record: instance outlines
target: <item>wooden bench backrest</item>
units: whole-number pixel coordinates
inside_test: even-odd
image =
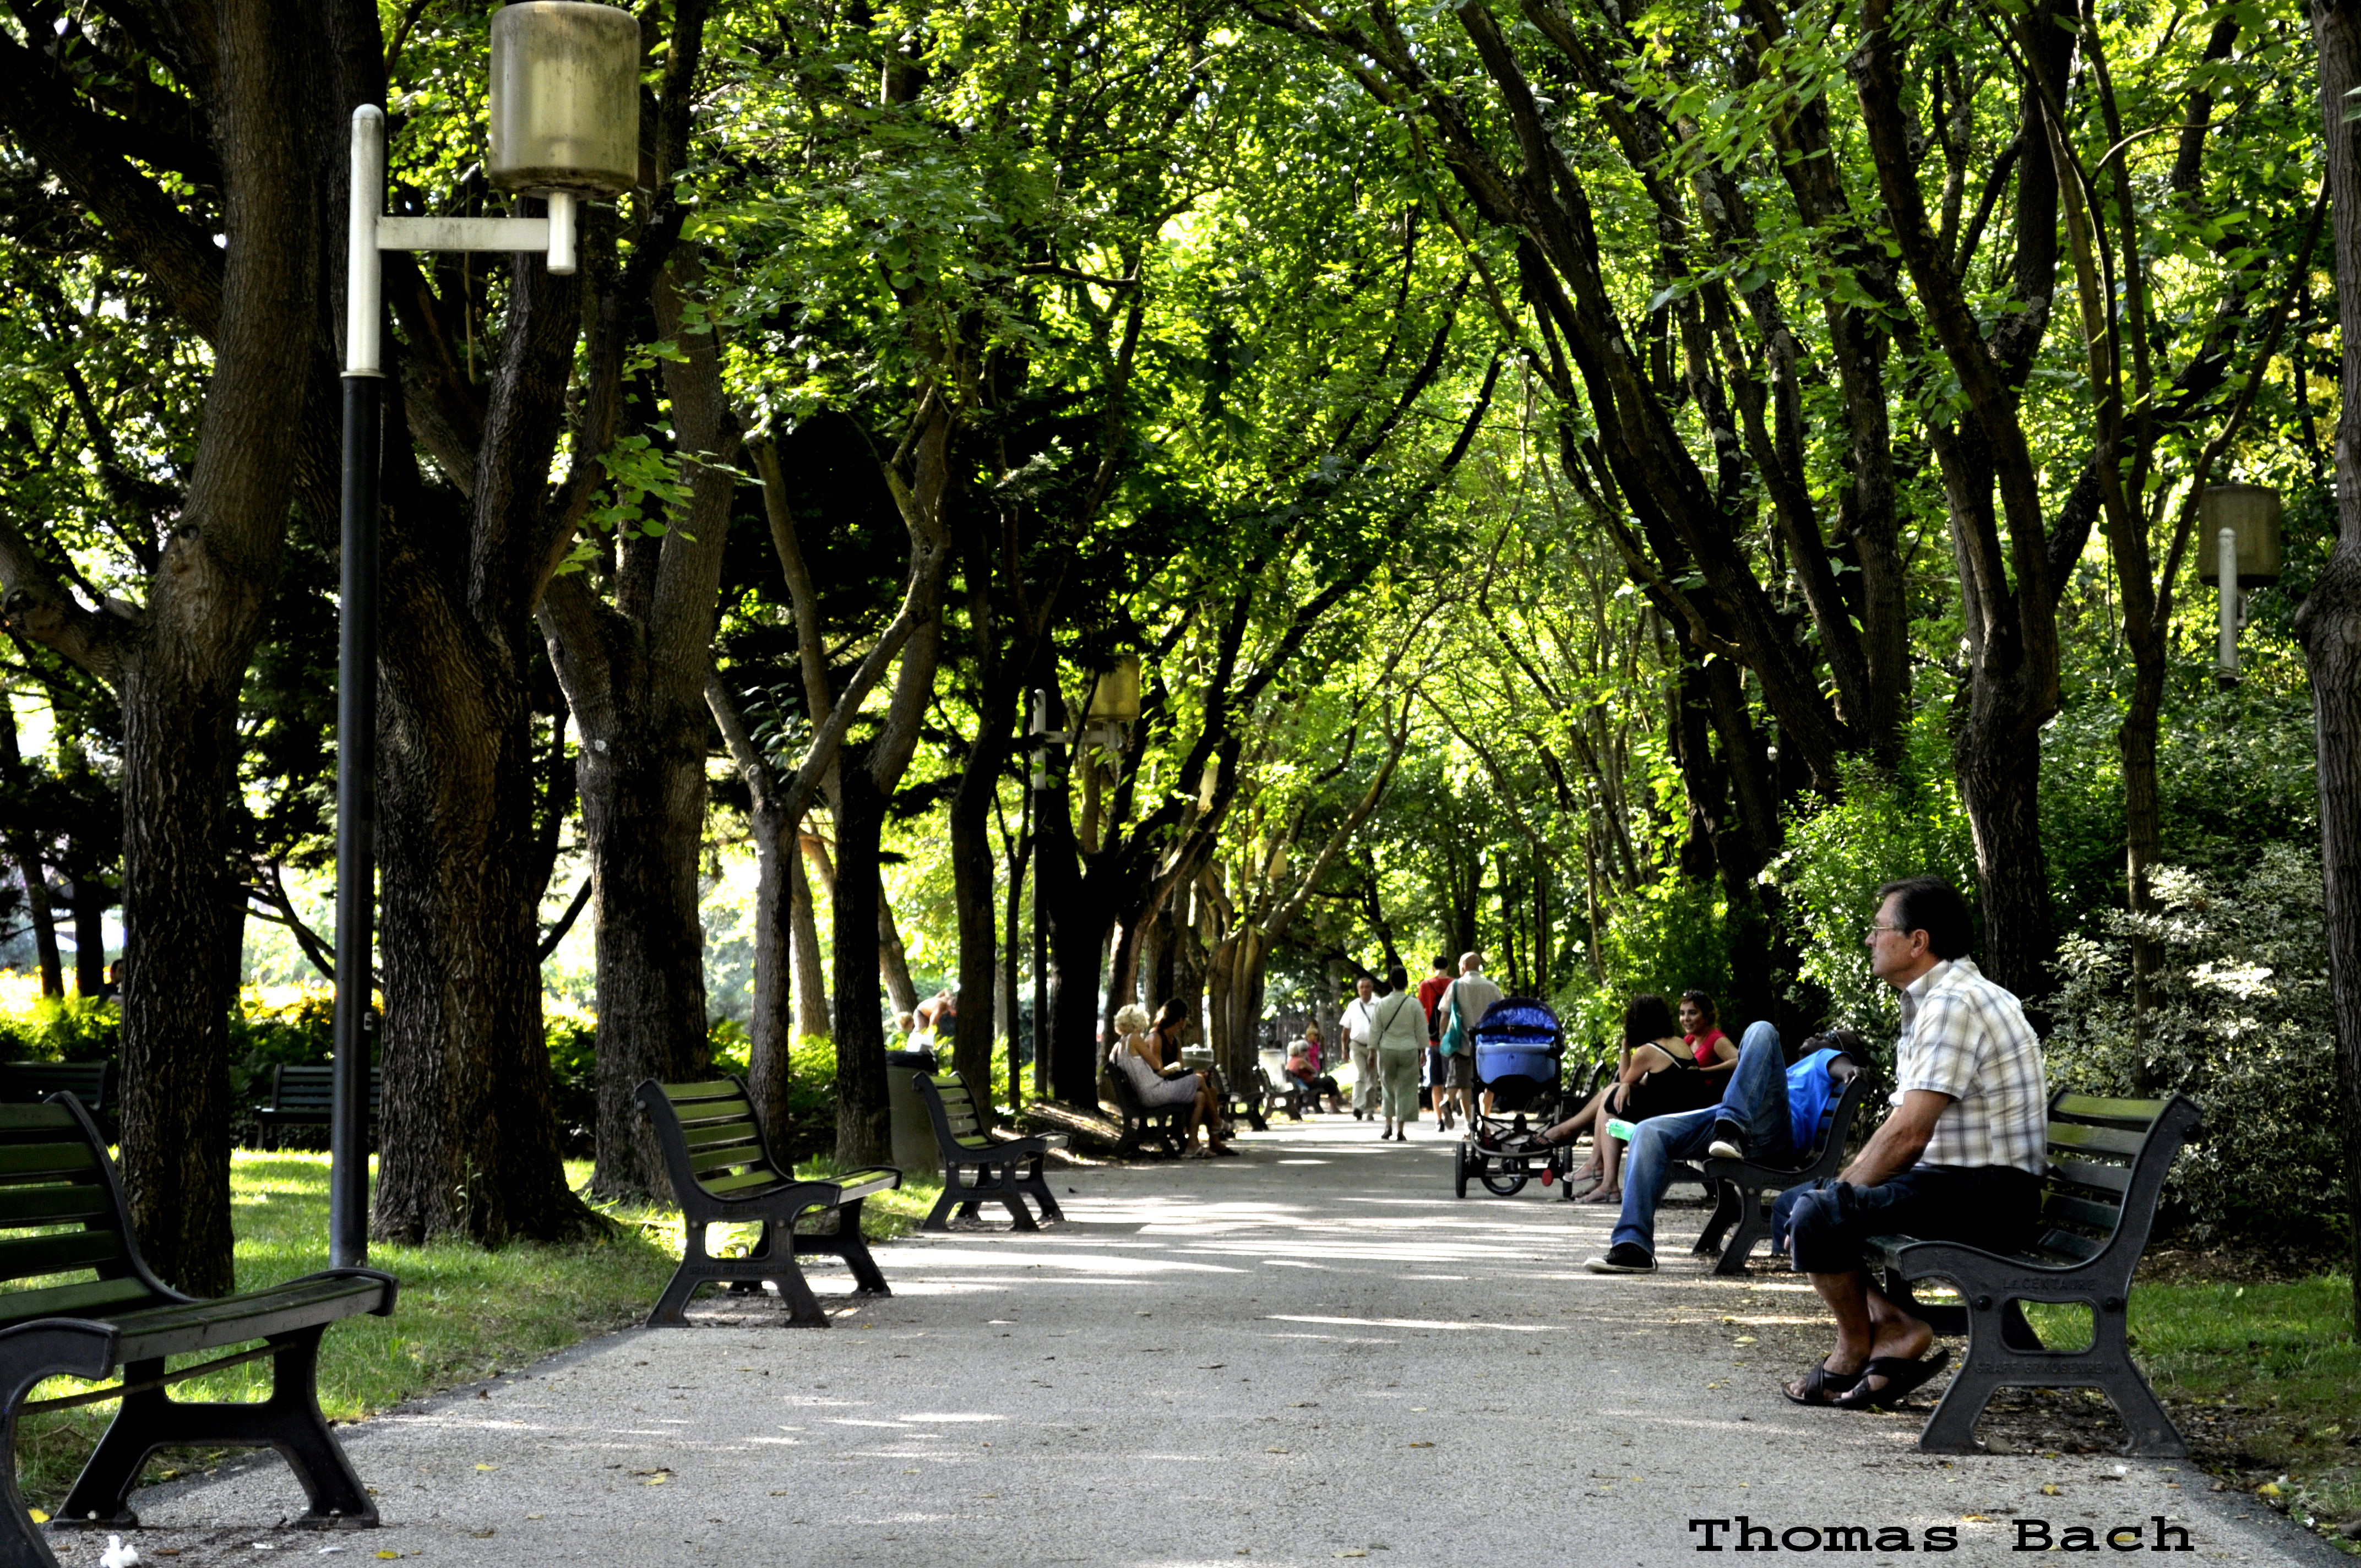
[[[280,1112],[327,1113],[333,1106],[334,1068],[328,1065],[282,1064],[274,1068],[269,1109]],[[381,1104],[382,1069],[374,1066],[369,1069],[368,1092],[370,1108],[374,1113]]]
[[[961,1147],[977,1149],[998,1146],[983,1133],[974,1098],[962,1074],[951,1071],[931,1075],[921,1073],[915,1076],[915,1081],[927,1104],[939,1141]]]
[[[2048,1168],[2041,1208],[2042,1234],[2035,1250],[2061,1261],[2084,1262],[2104,1250],[2128,1222],[2144,1236],[2172,1160],[2182,1145],[2201,1129],[2202,1117],[2193,1102],[2178,1094],[2163,1100],[2131,1100],[2084,1095],[2061,1091],[2052,1097],[2047,1132]]]
[[[125,1208],[100,1141],[85,1114],[65,1102],[0,1105],[0,1328],[43,1317],[98,1317],[165,1299],[137,1261]]]
[[[94,1113],[109,1111],[116,1075],[116,1064],[111,1061],[72,1063],[26,1061],[0,1064],[0,1102],[40,1102],[57,1091],[71,1092]]]
[[[678,1194],[685,1196],[691,1184],[714,1197],[730,1197],[794,1179],[776,1165],[759,1127],[743,1080],[734,1078],[685,1084],[642,1083],[638,1098],[653,1120]]]

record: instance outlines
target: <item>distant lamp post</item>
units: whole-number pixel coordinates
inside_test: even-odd
[[[641,35],[638,18],[617,7],[572,0],[532,0],[500,8],[491,17],[489,178],[501,188],[544,195],[549,215],[540,218],[400,217],[384,215],[385,116],[379,105],[361,105],[352,114],[344,415],[338,705],[337,861],[334,1099],[331,1122],[330,1245],[332,1266],[355,1266],[366,1261],[368,1208],[367,1089],[374,1018],[371,991],[374,917],[377,617],[382,382],[381,250],[544,252],[553,274],[576,271],[577,203],[584,195],[620,193],[636,182]]]
[[[2225,689],[2240,682],[2236,635],[2243,620],[2243,590],[2277,583],[2282,571],[2281,498],[2274,488],[2247,484],[2210,485],[2200,500],[2200,517],[2203,536],[2200,557],[2201,580],[2219,589],[2220,612],[2217,681]]]

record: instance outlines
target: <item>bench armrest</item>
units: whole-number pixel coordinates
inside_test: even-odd
[[[844,1179],[833,1184],[838,1188],[838,1203],[853,1201],[882,1192],[897,1189],[902,1185],[903,1173],[895,1168],[873,1168],[850,1173]]]

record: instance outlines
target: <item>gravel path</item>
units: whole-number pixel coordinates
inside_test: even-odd
[[[147,1563],[268,1562],[275,1552],[353,1563],[397,1553],[441,1565],[785,1563],[937,1565],[1320,1563],[1360,1555],[1392,1566],[1533,1561],[1658,1568],[1738,1540],[1690,1521],[1747,1518],[1796,1552],[1833,1527],[1861,1527],[1872,1549],[1845,1559],[1906,1568],[1954,1530],[1953,1563],[2016,1563],[2019,1530],[2132,1527],[2150,1545],[2162,1520],[2187,1529],[2197,1563],[2349,1563],[2192,1468],[2102,1456],[1932,1458],[1912,1446],[1924,1410],[1878,1417],[1799,1409],[1777,1387],[1826,1341],[1815,1299],[1793,1276],[1712,1280],[1685,1255],[1701,1214],[1675,1205],[1663,1216],[1666,1272],[1642,1279],[1589,1277],[1581,1260],[1604,1249],[1610,1212],[1544,1196],[1452,1198],[1449,1143],[1430,1132],[1380,1147],[1369,1124],[1324,1116],[1243,1140],[1246,1158],[1060,1173],[1069,1222],[1034,1236],[972,1229],[882,1247],[892,1300],[837,1303],[830,1332],[786,1330],[770,1305],[702,1307],[698,1327],[609,1335],[524,1372],[345,1429],[356,1466],[379,1495],[385,1528],[327,1537],[279,1528],[301,1496],[275,1458],[141,1494]],[[93,1562],[103,1540],[64,1536],[65,1562]],[[815,1270],[823,1293],[846,1278]]]

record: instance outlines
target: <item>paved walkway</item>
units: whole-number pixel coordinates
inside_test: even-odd
[[[1806,1287],[1785,1275],[1711,1280],[1685,1255],[1699,1212],[1666,1211],[1667,1273],[1638,1279],[1589,1277],[1580,1261],[1604,1248],[1609,1212],[1543,1196],[1452,1198],[1450,1145],[1432,1133],[1381,1147],[1368,1124],[1325,1116],[1246,1140],[1246,1158],[1063,1173],[1068,1223],[1031,1237],[968,1230],[881,1249],[894,1299],[842,1306],[830,1332],[785,1330],[774,1310],[712,1308],[696,1329],[618,1333],[519,1374],[347,1429],[353,1460],[380,1497],[385,1529],[325,1538],[274,1528],[301,1500],[275,1459],[142,1495],[148,1563],[265,1562],[272,1551],[357,1563],[395,1552],[440,1565],[843,1563],[965,1568],[1039,1563],[1308,1564],[1365,1555],[1391,1568],[1502,1562],[1656,1566],[1692,1562],[1709,1537],[1689,1520],[1746,1519],[1781,1532],[1851,1525],[1912,1546],[1847,1557],[1909,1568],[1941,1528],[1958,1531],[1954,1563],[2013,1563],[2017,1520],[2048,1520],[2050,1528],[2186,1525],[2197,1563],[2348,1562],[2190,1468],[2100,1457],[1925,1457],[1911,1445],[1921,1415],[1858,1416],[1791,1408],[1777,1388],[1823,1335]],[[68,1537],[67,1562],[94,1560],[95,1547]]]

